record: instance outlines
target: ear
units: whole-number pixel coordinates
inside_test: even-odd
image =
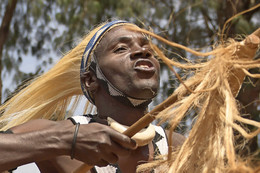
[[[82,78],[84,79],[82,79],[84,82],[86,87],[90,92],[90,93],[94,94],[97,90],[99,86],[96,75],[95,75],[93,71],[87,71],[89,72],[85,72]]]

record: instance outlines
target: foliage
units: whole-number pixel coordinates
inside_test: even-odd
[[[206,50],[218,40],[221,36],[219,34],[225,23],[230,17],[259,3],[259,0],[244,0],[246,1],[234,0],[225,1],[219,0],[189,0],[185,1],[175,0],[144,0],[140,1],[136,0],[93,0],[89,1],[81,0],[40,0],[34,1],[24,0],[20,0],[17,4],[15,13],[13,17],[7,42],[5,43],[2,58],[3,83],[12,77],[13,85],[17,85],[26,77],[41,73],[53,63],[56,59],[69,50],[90,30],[101,22],[114,18],[125,19],[148,28],[152,28],[154,32],[168,39],[195,49]],[[234,37],[238,34],[249,34],[260,26],[259,18],[260,14],[259,8],[235,19],[230,23],[225,31],[227,37]],[[162,66],[162,73],[167,76],[162,78],[160,94],[155,100],[155,104],[160,102],[166,98],[174,89],[178,84],[173,76]],[[169,50],[165,52],[167,56],[182,61],[181,56],[189,56],[192,62],[196,59],[182,50],[174,49],[170,49],[165,45],[161,45]],[[252,100],[246,103],[249,103],[255,100],[253,108],[246,110],[254,117],[259,119],[259,89],[252,94]],[[28,58],[36,59],[38,63],[33,71],[29,72],[24,72],[20,69],[20,65]],[[0,19],[2,19],[5,11],[5,7],[9,0],[3,0],[0,6]],[[5,86],[5,97],[7,97],[9,86]],[[260,88],[259,80],[253,82]],[[184,72],[176,70],[179,72],[183,76]],[[239,99],[245,99],[241,95]],[[244,92],[248,91],[245,87]]]

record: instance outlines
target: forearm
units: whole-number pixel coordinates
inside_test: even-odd
[[[33,126],[29,123],[17,127],[13,129],[14,134],[0,134],[0,168],[0,172],[4,170],[11,169],[20,165],[28,163],[33,162],[49,159],[62,155],[69,155],[71,146],[71,143],[74,131],[73,132],[72,122],[66,121],[59,123],[45,121],[39,126]]]
[[[71,152],[75,129],[75,127],[70,120],[55,122],[47,120],[34,120],[15,127],[11,129],[15,134],[0,134],[0,171],[10,169],[31,162],[38,162],[44,160],[49,160],[57,157],[58,156],[65,155],[70,156]],[[130,151],[136,149],[136,143],[128,137],[120,133],[105,125],[97,123],[92,123],[88,124],[82,124],[75,139],[76,139],[74,150],[75,153],[74,158],[83,162],[93,165],[105,166],[109,163],[115,163],[120,156],[125,156],[129,155]]]

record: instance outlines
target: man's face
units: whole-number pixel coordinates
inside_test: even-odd
[[[137,32],[131,31],[127,29],[123,26],[119,26],[110,30],[102,39],[95,51],[96,56],[100,67],[102,71],[108,80],[116,87],[125,94],[132,97],[137,98],[148,99],[153,97],[156,93],[159,86],[159,72],[160,66],[158,61],[154,56],[148,41],[146,37],[142,34]]]

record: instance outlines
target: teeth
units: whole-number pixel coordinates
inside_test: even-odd
[[[145,68],[149,68],[149,66],[147,65],[141,65],[137,67]]]

